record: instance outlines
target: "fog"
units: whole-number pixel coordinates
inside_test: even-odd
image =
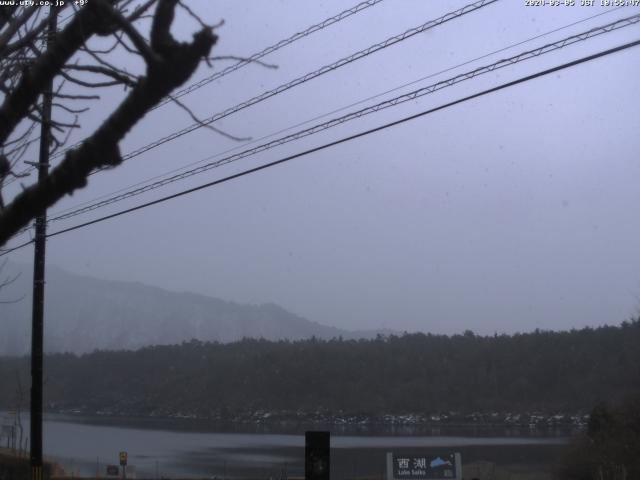
[[[180,292],[189,291],[243,303],[276,303],[310,320],[347,329],[379,328],[450,333],[469,329],[482,334],[616,324],[636,314],[640,305],[640,259],[636,242],[640,235],[639,147],[640,47],[635,47],[448,108],[403,124],[208,189],[50,239],[47,246],[47,262],[70,271],[99,278],[137,281]],[[489,5],[310,81],[214,124],[229,134],[256,139],[522,41],[600,13],[605,14],[435,76],[376,99],[380,101],[633,14],[639,10],[592,7],[525,7],[523,1],[508,0]],[[263,58],[278,69],[252,64],[181,99],[203,118],[466,4],[459,1],[392,1],[387,0]],[[640,31],[636,24],[462,83],[416,100],[259,154],[123,202],[50,225],[52,232],[250,168],[450,102],[502,83],[637,39]],[[224,18],[214,55],[248,56],[348,7],[338,0],[319,2],[194,2],[193,8],[212,24]],[[118,168],[92,176],[86,189],[54,206],[49,215],[243,144],[202,128],[126,162]],[[174,104],[152,111],[122,143],[123,154],[192,123],[188,115]],[[105,91],[70,142],[89,134],[125,91]],[[175,31],[186,39],[197,27],[183,14]],[[11,254],[12,261],[27,263],[33,258],[32,246]],[[211,75],[211,69],[203,65],[193,80]],[[230,62],[213,60],[214,72]],[[30,238],[26,235],[15,238],[13,245]]]

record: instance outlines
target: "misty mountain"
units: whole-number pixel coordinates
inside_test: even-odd
[[[98,349],[105,350],[134,349],[150,345],[173,344],[191,340],[229,342],[247,337],[273,340],[284,339],[294,340],[315,337],[326,339],[342,336],[346,338],[372,338],[378,333],[373,331],[351,332],[310,321],[271,303],[259,305],[241,304],[192,293],[177,293],[135,282],[109,281],[73,274],[53,266],[48,266],[45,305],[45,351],[84,353]],[[21,275],[14,283],[0,291],[0,301],[21,299],[17,302],[0,304],[0,320],[3,324],[0,339],[0,354],[24,354],[30,350],[31,312],[31,267],[9,263],[3,273],[3,277],[22,270]]]

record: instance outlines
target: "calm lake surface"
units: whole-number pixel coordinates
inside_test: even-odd
[[[217,426],[191,420],[87,417],[47,414],[44,425],[44,451],[46,456],[62,464],[69,474],[104,476],[106,465],[117,464],[119,451],[127,451],[130,465],[136,466],[137,477],[159,478],[163,476],[218,478],[238,476],[279,477],[284,473],[291,476],[304,475],[304,430],[323,427],[288,426],[280,428],[257,426]],[[486,460],[502,463],[546,464],[554,460],[567,440],[566,436],[537,432],[506,433],[483,429],[430,429],[430,433],[408,426],[389,432],[376,432],[368,428],[349,427],[338,430],[328,427],[332,432],[332,479],[360,475],[383,474],[386,452],[435,452],[462,451],[463,462]],[[28,416],[23,417],[24,435],[29,436]]]

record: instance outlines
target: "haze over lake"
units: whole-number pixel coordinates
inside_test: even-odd
[[[148,419],[120,418],[112,419],[50,414],[45,416],[44,431],[44,454],[60,463],[71,473],[93,475],[99,467],[103,473],[106,464],[117,464],[119,451],[128,451],[129,465],[135,465],[138,474],[156,475],[156,467],[161,475],[200,476],[223,476],[224,472],[231,476],[241,474],[264,474],[268,477],[279,475],[284,468],[289,475],[304,475],[304,429],[294,433],[241,433],[213,431],[194,431],[194,422],[177,420],[156,422]],[[371,473],[383,467],[385,451],[464,451],[469,459],[481,452],[486,456],[488,451],[511,449],[534,460],[552,457],[566,441],[566,437],[546,436],[540,433],[529,436],[507,437],[503,435],[483,436],[425,435],[370,435],[343,432],[332,435],[332,469],[350,472],[355,468],[358,473]],[[28,417],[23,422],[25,432],[29,431]]]

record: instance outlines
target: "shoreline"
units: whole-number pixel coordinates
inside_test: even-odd
[[[213,476],[243,478],[278,478],[284,468],[290,476],[302,477],[304,472],[304,430],[296,429],[294,434],[284,435],[271,431],[249,432],[213,433],[191,428],[194,422],[171,419],[158,423],[157,419],[122,417],[118,419],[94,416],[66,415],[48,413],[45,418],[45,454],[68,471],[79,475],[93,475],[97,472],[103,472],[106,465],[117,463],[117,451],[128,451],[131,464],[137,468],[139,478],[154,474],[157,468],[162,475],[171,478],[209,478]],[[387,452],[461,452],[464,464],[477,463],[503,468],[515,468],[544,475],[553,469],[569,438],[543,435],[524,437],[492,436],[445,436],[421,435],[415,431],[407,435],[377,435],[373,432],[343,432],[330,428],[332,432],[331,447],[332,469],[336,474],[335,478],[376,477],[383,471]],[[94,439],[100,439],[99,448]],[[146,428],[140,428],[140,420]]]
[[[50,419],[99,425],[108,424],[152,428],[163,425],[178,430],[267,432],[275,433],[279,432],[298,431],[303,427],[311,429],[323,429],[362,434],[368,433],[417,434],[432,436],[467,434],[473,436],[496,436],[539,437],[575,436],[585,430],[589,415],[573,414],[545,414],[538,412],[513,415],[496,413],[468,416],[446,414],[430,415],[425,414],[377,415],[356,414],[350,415],[333,415],[321,412],[268,412],[262,411],[248,412],[228,418],[217,416],[206,416],[191,414],[160,415],[123,412],[118,413],[77,409],[48,409],[43,413]]]

